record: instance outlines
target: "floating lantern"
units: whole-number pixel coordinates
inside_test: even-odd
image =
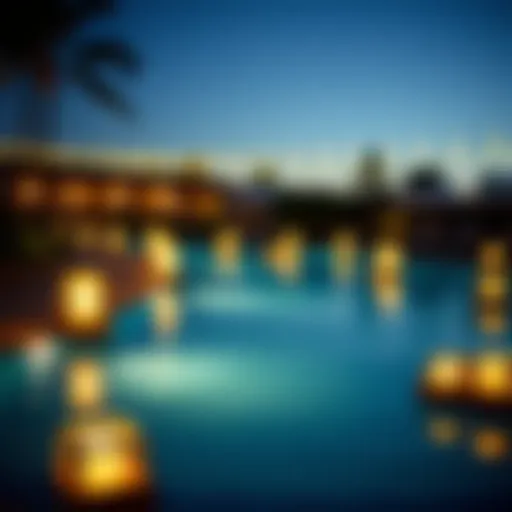
[[[94,193],[90,185],[85,182],[76,180],[71,181],[66,181],[59,185],[57,192],[57,202],[59,206],[67,210],[78,211],[84,211],[90,204],[92,202]]]
[[[452,444],[460,438],[461,434],[461,428],[459,423],[454,418],[433,418],[428,425],[428,433],[429,437],[435,444],[444,446]]]
[[[104,332],[108,326],[112,308],[110,284],[105,274],[99,270],[93,268],[80,267],[66,269],[60,277],[57,288],[57,312],[61,326],[71,335],[96,335]]]
[[[101,366],[93,360],[84,359],[73,362],[68,366],[66,374],[66,401],[71,410],[81,413],[101,410],[104,404],[104,378]]]
[[[181,252],[178,241],[168,232],[163,229],[151,229],[146,232],[144,246],[145,256],[147,260],[152,274],[155,280],[159,282],[165,282],[176,279],[181,272]]]
[[[422,389],[425,395],[436,400],[447,400],[458,399],[464,396],[466,383],[467,365],[465,359],[460,356],[453,354],[438,354],[429,361],[426,368],[423,376]]]
[[[168,332],[174,330],[179,324],[181,313],[179,298],[176,293],[169,290],[164,290],[156,293],[152,298],[152,310],[154,323],[155,327],[158,332]]]
[[[238,270],[240,263],[242,248],[242,244],[241,235],[239,231],[233,228],[225,228],[216,235],[213,245],[213,248],[216,264],[219,270],[223,273],[231,274]]]
[[[340,231],[333,234],[330,245],[331,249],[331,266],[333,274],[336,278],[346,278],[352,275],[357,255],[357,241],[355,233],[351,231]]]
[[[489,353],[480,356],[473,365],[471,384],[472,397],[485,404],[502,404],[512,402],[512,369],[510,359],[507,354],[497,353]]]
[[[473,438],[473,451],[477,458],[486,462],[498,462],[506,457],[510,449],[510,441],[506,432],[496,428],[486,428],[478,431]]]
[[[45,184],[40,178],[27,176],[22,178],[21,178],[15,182],[14,195],[14,201],[17,206],[23,209],[33,209],[42,206],[46,195],[46,188]]]
[[[120,503],[131,503],[130,499],[139,499],[145,496],[149,498],[151,493],[151,481],[146,453],[139,427],[135,423],[125,419],[107,416],[97,418],[73,421],[60,432],[57,438],[54,466],[54,481],[60,496],[66,504],[82,506],[108,505]]]

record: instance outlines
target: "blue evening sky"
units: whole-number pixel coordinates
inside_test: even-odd
[[[112,72],[111,79],[130,95],[138,110],[138,120],[124,123],[95,105],[73,87],[65,85],[59,107],[60,139],[67,142],[105,146],[211,151],[283,151],[335,149],[338,145],[369,143],[408,145],[423,141],[436,145],[452,138],[478,143],[490,134],[512,135],[512,9],[510,1],[486,0],[333,0],[208,0],[121,0],[117,16],[95,22],[74,36],[73,42],[105,34],[122,35],[138,48],[144,63],[144,74],[132,81]],[[0,92],[4,108],[0,117],[0,132],[13,131],[15,113],[20,111],[20,92],[9,86]],[[74,45],[69,42],[65,51],[72,51]]]

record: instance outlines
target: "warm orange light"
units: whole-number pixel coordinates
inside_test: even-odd
[[[424,390],[428,395],[438,398],[452,398],[457,397],[466,390],[464,390],[466,371],[466,361],[460,356],[453,354],[438,354],[428,363],[424,374],[423,383]]]
[[[83,210],[91,204],[93,197],[93,191],[90,185],[85,182],[76,180],[78,181],[68,181],[64,182],[58,187],[57,194],[57,201],[60,206],[66,209],[73,210]]]
[[[508,453],[510,449],[510,441],[506,432],[496,428],[485,428],[476,433],[473,440],[473,450],[476,457],[485,462],[497,462],[503,459]]]
[[[150,490],[149,470],[139,429],[135,424],[121,418],[106,417],[108,418],[91,419],[74,422],[64,430],[58,438],[55,469],[55,481],[62,495],[78,503],[107,503],[111,500],[131,497]],[[78,452],[80,457],[72,456]]]
[[[379,287],[390,285],[396,286],[402,280],[402,276],[404,263],[404,252],[403,248],[400,244],[389,241],[385,241],[378,244],[374,250],[372,256],[372,268],[375,285]]]
[[[105,207],[109,210],[117,211],[126,209],[129,207],[131,199],[131,190],[126,184],[119,182],[114,182],[106,185],[103,191],[103,202]]]
[[[214,193],[210,192],[206,193],[199,193],[196,199],[195,204],[195,211],[199,217],[211,217],[215,218],[219,216],[223,213],[224,209],[224,202],[222,198],[218,195]]]
[[[472,378],[472,389],[475,397],[486,402],[503,402],[512,399],[512,369],[510,360],[507,355],[499,353],[489,353],[480,356],[475,363]]]
[[[111,289],[107,278],[104,273],[99,270],[91,268],[70,268],[63,272],[59,280],[57,293],[57,311],[61,322],[64,328],[74,334],[94,334],[104,331],[108,325],[111,311]]]
[[[98,226],[91,223],[83,223],[76,227],[76,228],[72,233],[72,242],[75,248],[82,250],[86,250],[97,249],[101,246],[101,232]]]
[[[46,193],[46,187],[44,182],[36,177],[24,177],[15,182],[14,198],[15,202],[19,207],[26,208],[35,208],[41,206],[44,201]]]
[[[486,332],[499,332],[505,329],[508,303],[508,277],[505,275],[482,275],[478,281],[478,315],[481,328]]]
[[[428,425],[428,433],[429,437],[435,444],[444,446],[452,444],[460,438],[461,434],[461,428],[459,424],[455,419],[443,417],[441,418],[435,418],[430,421]]]
[[[156,213],[163,213],[175,210],[179,204],[179,197],[173,189],[169,187],[156,185],[148,188],[145,192],[143,198],[145,208]]]

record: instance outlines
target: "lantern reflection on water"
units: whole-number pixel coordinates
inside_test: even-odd
[[[462,357],[455,354],[438,354],[429,361],[423,375],[422,390],[425,395],[436,400],[447,400],[458,399],[464,396],[465,392],[467,369],[467,361]]]
[[[100,365],[93,360],[86,359],[82,359],[73,362],[67,367],[65,387],[66,393],[66,401],[68,406],[72,411],[81,413],[85,412],[89,413],[101,409],[104,404],[105,392],[103,371]]]
[[[378,305],[387,310],[391,309],[395,309],[401,304],[403,296],[404,249],[400,244],[391,239],[379,242],[375,248],[372,255],[372,272],[373,288]]]
[[[450,445],[460,438],[461,434],[461,428],[458,422],[452,418],[443,417],[439,418],[433,418],[428,425],[428,433],[429,439],[437,445]]]
[[[165,282],[176,279],[179,275],[181,271],[181,253],[178,241],[168,232],[163,229],[152,228],[147,231],[145,235],[144,247],[145,255],[152,273],[156,281],[161,282]]]
[[[481,460],[487,462],[498,462],[505,458],[510,449],[510,441],[506,432],[497,428],[489,428],[478,430],[474,435],[472,448],[476,457]]]
[[[478,317],[481,328],[487,332],[500,332],[505,328],[506,322],[508,299],[508,278],[506,274],[500,275],[489,275],[485,274],[480,276],[478,283],[477,297],[478,303]]]
[[[479,254],[479,271],[485,275],[503,275],[507,273],[508,267],[506,246],[504,242],[497,240],[489,241],[481,244]]]
[[[76,419],[63,428],[57,438],[54,465],[54,482],[59,494],[68,504],[83,505],[108,505],[120,502],[130,504],[129,498],[149,497],[151,485],[148,463],[140,430],[136,424],[123,418],[111,416],[95,416]]]
[[[471,381],[471,392],[473,398],[485,404],[504,404],[512,402],[512,369],[509,357],[505,354],[497,353],[488,353],[480,356],[474,363]]]
[[[151,305],[155,329],[159,332],[168,332],[174,330],[179,324],[181,313],[179,298],[176,293],[170,290],[162,290],[154,294]]]
[[[355,233],[348,230],[335,232],[332,237],[330,242],[331,260],[331,266],[332,272],[335,278],[347,278],[352,275],[357,255],[357,241]]]
[[[97,269],[85,267],[68,268],[61,273],[57,287],[57,314],[61,325],[67,332],[73,335],[96,335],[104,332],[108,326],[111,312],[111,293],[110,284],[105,274]]]
[[[218,233],[214,239],[213,248],[217,268],[223,273],[231,274],[237,271],[240,265],[240,262],[242,250],[242,241],[240,232],[234,228],[225,228]]]
[[[299,230],[290,228],[280,233],[273,242],[269,248],[266,255],[268,263],[273,270],[280,278],[290,281],[298,278],[301,273],[304,255],[304,246],[303,235]]]

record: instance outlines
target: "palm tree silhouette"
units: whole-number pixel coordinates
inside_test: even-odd
[[[59,59],[59,53],[71,34],[96,16],[114,13],[114,2],[109,0],[13,0],[0,11],[0,76],[3,84],[21,75],[27,76],[32,80],[31,95],[32,102],[41,94],[47,97],[57,90],[58,81],[57,68],[65,79],[70,80],[93,99],[114,113],[124,117],[133,116],[133,108],[123,94],[109,84],[100,74],[99,66],[108,65],[119,71],[132,76],[140,71],[140,61],[132,47],[124,41],[114,38],[97,39],[83,43],[73,51],[70,59],[62,64]],[[33,119],[36,113],[29,101],[25,103],[28,117]]]

